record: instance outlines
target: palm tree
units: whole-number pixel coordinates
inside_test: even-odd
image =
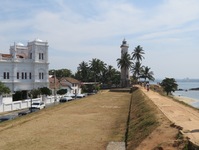
[[[117,59],[117,62],[118,68],[121,68],[121,86],[126,87],[128,83],[127,82],[129,81],[127,81],[129,77],[126,77],[126,71],[127,73],[132,66],[133,62],[131,61],[131,57],[127,52],[123,54],[122,57]]]
[[[137,81],[138,80],[143,69],[143,67],[139,61],[134,64],[136,65],[133,65],[132,70],[133,74],[133,78]]]
[[[111,79],[115,72],[115,69],[112,67],[114,66],[108,65],[107,69],[107,73],[106,74],[107,78]]]
[[[113,68],[114,67],[110,65],[108,66],[107,67],[106,72],[105,77],[106,75],[106,82],[109,86],[110,87],[111,87],[113,83],[113,79],[116,72],[116,70],[117,69]]]
[[[83,62],[80,63],[77,69],[78,70],[76,75],[78,79],[85,82],[86,81],[88,81],[89,77],[88,79],[89,69],[88,63],[87,63],[83,61]]]
[[[100,79],[101,75],[102,77],[102,72],[103,72],[105,68],[106,70],[106,64],[102,61],[98,59],[95,58],[90,61],[89,62],[89,67],[91,71],[94,76],[94,78],[95,82]]]
[[[112,81],[112,85],[113,83],[117,88],[119,86],[120,82],[120,78],[121,74],[119,70],[118,72],[115,68],[114,71],[114,76],[113,74],[111,81]]]
[[[117,62],[118,68],[122,68],[129,69],[131,68],[133,63],[132,63],[130,55],[126,52],[126,53],[123,54],[122,57],[117,59]]]
[[[140,78],[144,78],[146,82],[146,79],[154,81],[156,79],[152,76],[154,75],[153,71],[150,71],[151,67],[150,69],[147,65],[146,68],[144,65],[143,68],[141,71],[141,73]]]
[[[135,60],[137,61],[135,62],[139,62],[143,59],[144,59],[143,53],[144,54],[145,54],[143,48],[139,45],[136,47],[135,47],[134,51],[132,53],[132,59]]]

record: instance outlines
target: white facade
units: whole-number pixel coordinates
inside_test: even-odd
[[[63,77],[60,81],[61,89],[67,89],[67,94],[73,94],[78,95],[76,94],[81,94],[81,90],[80,83],[79,81],[70,77]]]
[[[1,54],[0,52],[0,81],[10,88],[11,92],[13,93],[17,91],[22,91],[22,90],[26,91],[43,87],[49,87],[48,74],[49,63],[48,62],[48,42],[44,42],[38,39],[35,40],[27,43],[27,47],[20,43],[16,44],[12,46],[10,46],[10,54]]]
[[[121,84],[122,88],[124,86],[129,86],[130,80],[129,72],[129,68],[121,67],[121,82],[120,80]],[[121,59],[122,57],[125,53],[128,53],[128,50],[129,46],[126,41],[125,38],[122,42],[122,45],[120,46],[121,50]]]

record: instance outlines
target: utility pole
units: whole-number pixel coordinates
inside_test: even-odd
[[[56,100],[56,73],[54,69],[54,104]]]
[[[33,97],[32,93],[29,93],[30,99],[30,104],[31,102],[30,107],[30,111],[32,114],[32,101]]]

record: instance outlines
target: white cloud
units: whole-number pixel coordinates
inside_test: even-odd
[[[162,65],[156,62],[157,57],[162,55],[165,52],[175,52],[173,56],[178,56],[176,52],[182,51],[186,54],[180,57],[185,57],[188,52],[187,48],[195,52],[197,47],[197,41],[199,29],[199,8],[198,10],[199,1],[195,0],[162,0],[162,2],[147,9],[139,7],[129,0],[120,0],[116,1],[112,0],[95,0],[91,1],[87,0],[83,2],[58,0],[51,2],[43,0],[39,6],[36,2],[27,2],[19,1],[15,8],[8,5],[14,1],[1,3],[0,12],[6,15],[0,19],[0,38],[2,42],[0,49],[9,49],[9,45],[16,41],[27,42],[28,40],[32,40],[38,37],[43,40],[47,40],[49,44],[50,57],[50,68],[66,68],[75,71],[78,64],[82,61],[88,61],[94,58],[99,58],[105,61],[105,63],[112,65],[116,67],[116,60],[120,55],[120,47],[121,42],[125,37],[130,46],[129,50],[131,53],[135,46],[140,45],[146,50],[146,58],[154,59],[151,61],[146,61],[151,68],[158,72],[161,74],[168,72],[169,68],[165,68],[165,72],[159,70],[160,66],[164,67],[168,67],[166,64]],[[185,59],[176,57],[175,58],[179,63]],[[174,61],[172,65],[176,67],[181,64]],[[168,60],[166,57],[159,59],[165,62]],[[190,59],[189,64],[195,64],[194,60]],[[17,15],[11,15],[14,11]],[[195,55],[199,55],[198,51]],[[165,56],[169,56],[169,54],[165,54]],[[179,75],[176,71],[176,76]],[[150,54],[154,51],[154,54]]]

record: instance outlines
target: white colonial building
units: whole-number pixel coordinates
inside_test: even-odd
[[[27,91],[43,87],[49,87],[48,74],[49,65],[48,60],[48,43],[38,39],[35,40],[26,44],[28,45],[24,45],[21,43],[14,44],[13,46],[10,46],[10,54],[4,54],[0,53],[0,81],[10,88],[11,92],[13,93],[17,91]]]

